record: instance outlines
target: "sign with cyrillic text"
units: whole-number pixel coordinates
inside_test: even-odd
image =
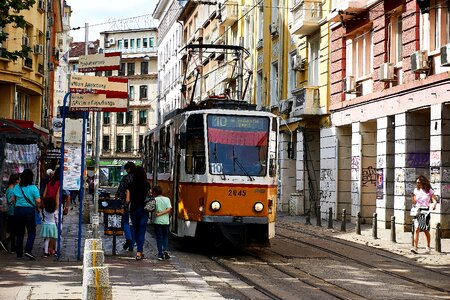
[[[93,111],[116,112],[126,112],[128,105],[128,100],[119,98],[107,98],[105,94],[72,94],[70,102],[70,111]]]
[[[121,52],[113,52],[109,53],[102,53],[87,55],[83,55],[79,57],[78,70],[80,72],[93,72],[100,71],[119,70],[120,68]]]
[[[105,94],[107,98],[128,98],[128,78],[110,77],[84,76],[82,75],[72,75],[70,78],[70,93],[79,93],[83,94],[87,93],[92,94]]]

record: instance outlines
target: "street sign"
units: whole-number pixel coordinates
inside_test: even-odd
[[[128,105],[128,99],[114,98],[107,98],[105,94],[72,94],[70,104],[70,111],[92,111],[115,112],[126,112]]]
[[[79,57],[78,70],[80,72],[94,72],[98,71],[119,70],[120,67],[121,52],[112,52],[108,53],[102,53],[87,55],[83,55]]]
[[[70,79],[70,93],[93,94],[105,94],[107,98],[119,98],[128,99],[128,78],[110,77],[84,76],[83,75],[72,75]]]

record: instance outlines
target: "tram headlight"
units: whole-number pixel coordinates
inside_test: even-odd
[[[211,210],[216,211],[220,210],[221,206],[220,202],[216,200],[212,202],[210,206]]]
[[[264,204],[260,202],[256,202],[254,205],[254,209],[256,212],[260,212],[263,211],[264,207]]]

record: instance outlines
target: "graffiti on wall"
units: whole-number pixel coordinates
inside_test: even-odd
[[[440,166],[441,164],[441,151],[434,151],[430,152],[430,166]]]
[[[362,171],[362,186],[374,185],[376,184],[377,176],[376,170],[371,166],[367,167],[369,168],[363,168]]]
[[[335,180],[334,171],[333,169],[321,169],[320,174],[321,187],[320,194],[320,201],[323,202],[327,202],[331,201],[332,193],[331,189],[332,185]]]
[[[407,154],[406,165],[410,167],[416,168],[427,167],[430,165],[430,153],[426,152],[428,153],[409,153]]]

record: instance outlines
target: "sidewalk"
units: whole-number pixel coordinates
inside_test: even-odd
[[[112,246],[113,236],[103,236],[103,224],[100,224],[101,235],[105,254],[105,265],[109,267],[109,277],[114,300],[127,299],[147,299],[156,297],[160,299],[223,299],[223,297],[212,289],[203,278],[191,270],[183,267],[178,261],[175,252],[169,261],[157,261],[156,242],[152,233],[148,230],[144,247],[145,260],[136,261],[133,252],[122,250],[123,236],[117,237],[116,255],[112,257]],[[36,238],[33,250],[33,254],[38,258],[34,261],[27,258],[17,259],[15,255],[4,251],[0,251],[0,300],[16,299],[20,300],[55,299],[82,299],[82,252],[81,261],[77,261],[78,221],[78,212],[76,207],[65,218],[61,243],[62,254],[59,260],[43,257],[43,238]],[[83,224],[81,251],[84,251],[85,227]],[[41,229],[38,225],[37,232]]]
[[[377,239],[372,238],[372,224],[361,224],[361,235],[356,235],[356,224],[346,222],[346,232],[341,231],[341,221],[333,221],[333,229],[328,229],[328,221],[321,219],[322,227],[316,226],[316,218],[312,216],[310,221],[311,225],[306,225],[306,216],[291,216],[280,214],[277,215],[277,224],[284,225],[289,225],[297,228],[306,229],[312,232],[335,237],[341,239],[385,250],[411,259],[423,264],[433,266],[439,266],[446,265],[450,268],[450,239],[441,239],[441,253],[435,251],[435,245],[434,234],[431,235],[431,253],[425,254],[426,239],[425,234],[421,232],[419,236],[419,254],[414,254],[410,252],[412,240],[412,236],[411,232],[404,232],[397,228],[396,231],[396,242],[391,242],[391,230],[377,227]],[[433,227],[431,230],[434,231]]]
[[[117,237],[117,255],[112,256],[112,236],[105,236],[101,233],[105,254],[105,263],[109,268],[109,276],[113,294],[113,299],[147,299],[155,297],[159,299],[225,299],[209,286],[203,278],[190,269],[184,268],[182,262],[177,259],[177,253],[172,253],[173,257],[168,261],[157,261],[156,256],[156,243],[152,232],[147,233],[144,248],[145,259],[141,261],[136,261],[132,252],[122,250],[123,237]],[[76,208],[69,211],[69,215],[64,219],[63,236],[61,243],[62,255],[58,262],[53,258],[42,258],[42,239],[37,236],[33,251],[38,260],[32,261],[26,258],[19,260],[12,254],[0,250],[0,299],[28,299],[32,300],[43,299],[81,299],[82,293],[82,261],[77,261],[78,221],[78,213]],[[390,242],[390,230],[378,228],[378,239],[373,239],[371,225],[361,225],[361,235],[355,235],[355,224],[347,223],[347,232],[340,232],[341,222],[334,221],[333,229],[328,229],[326,220],[322,220],[322,227],[318,227],[314,218],[310,219],[313,225],[305,225],[305,216],[289,216],[278,213],[277,220],[278,224],[331,236],[342,239],[386,250],[430,266],[450,266],[450,239],[442,239],[442,253],[435,252],[433,239],[431,254],[410,254],[411,232],[397,232],[397,243]],[[421,232],[419,250],[423,253],[425,245],[425,236]],[[84,241],[85,225],[83,225],[81,251],[84,251]],[[104,231],[102,224],[100,230]]]

